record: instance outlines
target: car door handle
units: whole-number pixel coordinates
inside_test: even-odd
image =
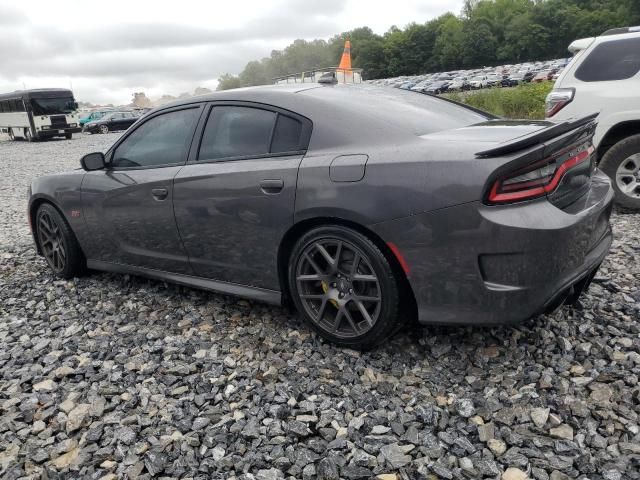
[[[260,187],[263,192],[267,194],[275,194],[280,192],[284,188],[284,183],[282,179],[265,179],[260,182]]]
[[[166,199],[168,195],[168,189],[164,188],[155,188],[151,190],[151,192],[153,196],[156,200],[161,201]]]

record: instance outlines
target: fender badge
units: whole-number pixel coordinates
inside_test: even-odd
[[[80,210],[71,210],[71,217],[80,217],[81,213]]]

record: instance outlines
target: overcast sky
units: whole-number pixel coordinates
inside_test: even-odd
[[[36,0],[8,3],[0,0],[0,93],[26,88],[65,87],[72,85],[77,100],[98,103],[128,104],[134,91],[144,91],[152,99],[166,93],[175,95],[202,86],[214,89],[220,75],[227,72],[238,74],[248,61],[268,56],[273,49],[282,49],[295,39],[328,38],[337,33],[365,25],[382,34],[392,25],[403,26],[411,22],[424,22],[448,11],[459,14],[464,0],[293,0],[195,1],[159,2],[127,0],[57,2]]]

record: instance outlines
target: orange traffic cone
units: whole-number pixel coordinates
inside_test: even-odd
[[[346,40],[343,52],[338,69],[345,70],[352,70],[351,61],[351,57],[350,52],[351,46],[349,40]]]

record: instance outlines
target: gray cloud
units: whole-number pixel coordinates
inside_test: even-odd
[[[0,27],[4,28],[21,24],[28,22],[28,17],[21,11],[10,5],[0,5]]]
[[[224,72],[238,73],[249,60],[267,57],[273,48],[282,48],[296,38],[325,38],[341,31],[361,25],[359,21],[352,25],[341,18],[348,0],[281,0],[270,4],[269,9],[258,18],[238,16],[239,21],[231,25],[216,21],[216,8],[204,8],[202,14],[212,16],[211,27],[203,26],[201,21],[191,25],[171,22],[169,13],[164,21],[152,23],[128,20],[121,23],[107,22],[99,25],[95,18],[75,19],[71,10],[66,24],[34,25],[24,12],[28,12],[27,6],[20,8],[0,4],[0,56],[2,63],[0,74],[0,88],[12,89],[20,87],[26,77],[41,86],[39,79],[56,79],[62,86],[71,80],[84,95],[96,95],[96,98],[79,98],[94,101],[112,100],[114,92],[131,91],[135,88],[154,89],[167,88],[166,93],[177,94],[205,83],[210,84]],[[459,3],[461,0],[436,0],[437,6],[429,7],[429,17],[442,12],[441,3]],[[423,3],[418,9],[426,9]]]

